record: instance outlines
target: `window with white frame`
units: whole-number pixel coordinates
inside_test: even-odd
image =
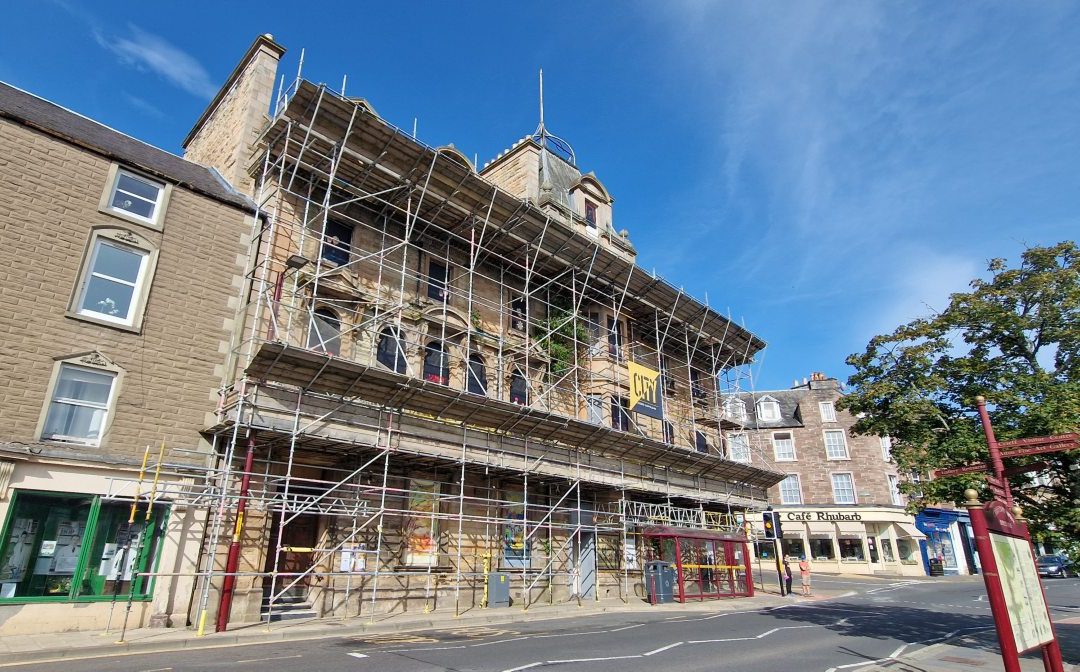
[[[750,448],[747,434],[743,433],[735,433],[729,435],[729,456],[731,460],[745,463],[749,463],[751,460]]]
[[[824,435],[827,459],[848,459],[849,457],[844,430],[825,430]]]
[[[781,504],[790,505],[797,505],[803,503],[801,494],[800,479],[797,474],[788,474],[784,480],[780,482],[780,498]]]
[[[109,371],[62,363],[56,377],[42,431],[42,439],[94,445],[99,445],[108,419],[117,374]]]
[[[108,210],[151,224],[157,224],[160,214],[166,189],[164,184],[122,169],[117,169],[108,201]]]
[[[826,401],[824,402],[819,402],[819,409],[823,422],[836,422],[836,412],[835,407],[832,401]]]
[[[795,448],[792,432],[774,432],[772,436],[775,460],[780,461],[794,461],[796,458]]]
[[[880,447],[881,447],[883,460],[887,462],[891,461],[892,439],[888,435],[879,437]]]
[[[852,473],[834,473],[831,475],[834,503],[839,504],[856,504],[856,499]]]
[[[127,326],[134,326],[141,311],[141,304],[151,264],[152,253],[150,249],[119,241],[118,237],[138,243],[142,240],[130,234],[125,236],[120,232],[98,232],[93,236],[74,308],[75,314]]]
[[[898,506],[903,505],[902,496],[899,490],[899,479],[897,475],[889,474],[887,476],[891,496],[892,504]]]
[[[758,419],[767,422],[777,421],[781,419],[780,407],[778,402],[771,398],[767,397],[757,402],[757,411]]]

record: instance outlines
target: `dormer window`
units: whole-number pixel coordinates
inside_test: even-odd
[[[774,399],[767,397],[759,401],[757,405],[757,413],[760,420],[767,422],[777,421],[781,419],[780,407],[778,402]]]
[[[746,419],[747,414],[746,403],[736,397],[728,397],[724,402],[724,413],[725,417],[733,420],[742,421]]]
[[[587,200],[585,202],[585,222],[592,228],[597,227],[597,205]]]

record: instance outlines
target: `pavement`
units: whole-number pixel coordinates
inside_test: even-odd
[[[652,605],[636,600],[626,603],[619,600],[553,605],[535,605],[526,610],[515,608],[470,611],[455,617],[452,612],[406,613],[340,620],[320,619],[238,625],[223,633],[209,633],[201,637],[191,628],[129,630],[118,643],[120,632],[74,632],[0,638],[0,668],[6,667],[145,653],[161,653],[350,637],[385,638],[388,643],[409,633],[452,630],[538,621],[621,614],[645,613],[674,619],[685,614],[704,615],[743,612],[763,612],[819,602],[823,608],[832,601],[864,593],[868,576],[832,576],[832,581],[815,583],[815,594],[808,598],[800,596],[780,597],[774,585],[758,591],[755,597],[674,604]],[[921,642],[923,648],[899,647],[890,657],[831,668],[830,672],[840,672],[851,668],[863,672],[954,672],[1003,669],[992,631],[950,636],[948,632],[938,641]],[[1022,660],[1022,672],[1036,672],[1044,669],[1040,657],[1029,655]],[[1080,672],[1080,666],[1065,664],[1065,672]],[[883,579],[879,585],[886,586],[897,579]]]

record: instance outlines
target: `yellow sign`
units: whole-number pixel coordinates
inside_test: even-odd
[[[654,370],[633,362],[628,362],[630,397],[629,410],[640,413],[658,419],[663,419],[663,414],[660,378],[660,373]]]

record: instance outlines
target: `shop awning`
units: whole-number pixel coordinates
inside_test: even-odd
[[[865,532],[865,528],[863,524],[857,522],[839,521],[835,523],[837,530],[837,538],[860,538],[864,536]]]
[[[902,522],[893,523],[897,530],[897,538],[923,538],[925,535],[916,528],[914,524]]]
[[[794,539],[801,538],[805,528],[803,523],[795,522],[785,522],[782,526],[783,538],[788,539]]]
[[[809,537],[814,538],[832,538],[834,535],[834,528],[831,523],[823,522],[811,522],[806,523],[808,529]]]

